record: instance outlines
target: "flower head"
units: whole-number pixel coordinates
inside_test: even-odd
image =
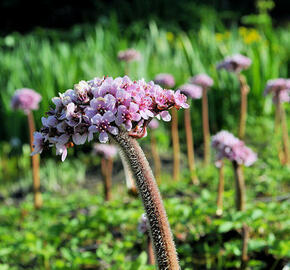
[[[120,51],[118,54],[118,59],[121,61],[129,62],[134,61],[139,61],[141,60],[141,56],[140,52],[134,49],[126,49],[128,50]]]
[[[39,105],[39,101],[40,102],[42,98],[41,95],[32,89],[24,88],[16,90],[14,96],[12,97],[11,104],[12,109],[17,110],[15,109],[20,109],[24,111],[27,115],[31,110],[35,110],[38,109]]]
[[[244,142],[235,137],[235,136],[227,131],[221,131],[212,137],[212,146],[217,152],[217,159],[220,160],[224,158],[226,158],[230,160],[231,161],[235,161],[239,164],[243,164],[246,166],[251,166],[257,159],[257,155],[249,148],[244,144]]]
[[[227,71],[234,72],[238,73],[245,69],[248,69],[252,62],[253,61],[249,58],[240,54],[235,54],[235,55],[225,58],[225,60],[217,64],[217,69],[226,69]]]
[[[171,88],[175,86],[175,81],[174,77],[170,74],[165,73],[161,73],[161,74],[156,75],[154,79],[154,81],[157,85],[158,84],[163,87],[167,88]]]
[[[194,84],[188,83],[189,84],[185,84],[179,87],[180,91],[184,94],[189,98],[196,99],[200,99],[202,96],[202,88],[199,86]]]
[[[40,153],[44,147],[48,147],[56,146],[56,153],[62,156],[63,161],[67,154],[67,148],[84,143],[93,139],[95,133],[97,133],[100,142],[105,143],[109,140],[109,136],[117,135],[121,129],[128,131],[131,136],[138,138],[145,137],[148,123],[155,117],[167,121],[171,120],[168,110],[173,107],[177,109],[189,107],[186,101],[186,96],[177,91],[167,90],[160,87],[152,82],[147,83],[143,80],[135,81],[131,81],[129,77],[125,76],[114,79],[109,77],[101,79],[97,78],[87,82],[82,81],[74,87],[74,90],[70,89],[63,94],[52,99],[55,106],[47,113],[47,117],[42,117],[42,122],[43,126],[40,131],[35,133],[34,143],[35,147],[33,154]]]
[[[212,78],[211,78],[206,74],[199,74],[191,78],[190,79],[190,83],[198,85],[202,87],[203,87],[207,88],[212,86],[213,85],[213,81]]]
[[[273,79],[268,81],[266,85],[266,87],[264,91],[264,96],[268,94],[272,94],[273,96],[273,101],[276,105],[279,101],[280,103],[287,102],[285,103],[290,102],[290,79],[278,78],[277,79]]]
[[[117,154],[118,150],[116,146],[111,144],[101,144],[97,143],[95,144],[93,149],[95,153],[102,156],[107,159],[112,158],[114,158]]]

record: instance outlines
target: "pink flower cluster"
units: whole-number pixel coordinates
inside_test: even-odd
[[[148,233],[149,231],[149,225],[148,220],[146,216],[146,214],[142,214],[142,215],[139,221],[138,227],[138,231],[143,234]]]
[[[290,79],[278,78],[277,79],[269,80],[264,91],[264,95],[271,94],[273,95],[273,101],[276,105],[279,101],[281,103],[286,102],[290,102]]]
[[[164,89],[152,82],[147,83],[143,80],[133,81],[126,76],[114,79],[110,77],[98,78],[88,81],[82,81],[75,85],[74,89],[70,89],[51,100],[56,107],[47,112],[47,117],[42,117],[42,122],[43,126],[40,131],[35,133],[34,138],[34,150],[33,154],[40,153],[45,146],[56,146],[56,154],[61,156],[63,162],[67,155],[67,148],[73,146],[73,144],[79,145],[92,140],[95,133],[99,134],[99,140],[102,144],[107,142],[110,134],[117,135],[120,129],[127,130],[132,137],[139,138],[143,137],[146,133],[147,126],[151,119],[155,117],[158,119],[162,118],[165,121],[170,121],[171,117],[168,110],[173,107],[177,109],[190,107],[186,101],[186,96],[177,91]]]
[[[199,74],[191,78],[190,79],[190,83],[198,85],[204,88],[207,88],[212,86],[213,85],[213,81],[212,78],[211,78],[206,74]]]
[[[179,87],[180,91],[184,94],[189,98],[196,99],[200,99],[202,96],[202,88],[200,86],[189,83],[188,83]]]
[[[217,152],[217,159],[220,160],[224,158],[226,158],[230,160],[231,161],[235,161],[239,164],[243,164],[246,166],[251,166],[257,159],[257,155],[249,148],[245,145],[245,143],[237,138],[232,134],[227,131],[221,131],[212,137],[212,146]]]
[[[31,110],[35,110],[38,109],[39,105],[39,101],[40,102],[42,98],[41,95],[32,89],[24,88],[16,90],[14,96],[12,97],[11,104],[12,109],[20,109],[24,111],[27,115]]]
[[[245,69],[248,69],[251,64],[252,64],[252,60],[249,58],[240,54],[237,54],[230,57],[225,58],[225,60],[217,64],[217,69],[226,69],[227,71],[234,72],[238,73]]]
[[[140,52],[134,49],[126,49],[128,50],[120,51],[118,54],[118,59],[121,61],[130,62],[135,61],[139,61],[141,60],[141,56]]]
[[[158,84],[163,87],[167,88],[171,88],[175,86],[175,81],[174,77],[170,74],[164,73],[160,73],[155,76],[154,81],[157,85]]]
[[[94,149],[95,154],[97,154],[107,159],[112,158],[113,158],[117,155],[118,149],[115,145],[109,144],[104,144],[96,143],[94,146],[93,151]]]

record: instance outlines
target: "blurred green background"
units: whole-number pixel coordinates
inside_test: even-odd
[[[145,239],[137,230],[137,223],[143,211],[140,201],[127,195],[121,162],[118,157],[114,162],[113,181],[113,200],[104,203],[100,172],[100,158],[91,154],[92,145],[70,149],[68,160],[61,164],[54,150],[41,155],[41,183],[44,200],[44,207],[38,212],[33,210],[28,130],[26,117],[21,111],[11,111],[10,101],[15,89],[25,87],[33,88],[43,96],[40,108],[34,112],[37,129],[41,124],[40,119],[52,104],[51,98],[71,87],[80,80],[106,75],[115,77],[124,75],[124,65],[117,60],[117,52],[131,47],[141,51],[143,61],[131,63],[130,78],[152,80],[156,74],[165,72],[173,74],[178,86],[188,81],[189,76],[205,72],[214,79],[214,85],[209,92],[209,113],[211,135],[224,128],[236,135],[238,130],[240,95],[238,82],[235,76],[224,71],[217,72],[215,67],[217,62],[234,53],[241,53],[251,58],[254,64],[244,72],[250,88],[246,138],[246,144],[258,153],[259,160],[252,168],[245,168],[247,191],[247,212],[238,214],[234,209],[234,181],[230,162],[226,164],[225,215],[219,219],[215,218],[218,171],[213,164],[206,168],[202,166],[202,143],[201,100],[193,100],[191,112],[197,162],[197,172],[201,183],[198,187],[191,185],[186,159],[185,133],[183,123],[183,111],[179,113],[179,132],[181,144],[181,163],[182,173],[178,182],[172,182],[172,153],[169,123],[163,123],[155,133],[162,162],[162,182],[160,187],[176,242],[182,269],[238,269],[240,265],[240,231],[243,221],[251,225],[249,248],[249,269],[282,269],[290,260],[289,180],[290,169],[281,165],[278,158],[278,146],[281,141],[280,134],[274,134],[274,107],[270,96],[262,96],[267,80],[279,77],[289,78],[290,58],[289,14],[287,10],[287,1],[202,1],[123,1],[84,1],[74,4],[67,1],[11,1],[5,0],[0,2],[0,120],[1,124],[0,144],[0,269],[155,269],[146,264]],[[152,165],[149,137],[139,140]],[[285,104],[285,110],[289,116],[289,104]]]

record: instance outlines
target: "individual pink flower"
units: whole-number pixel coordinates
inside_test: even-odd
[[[17,110],[15,109],[20,109],[24,111],[27,115],[31,110],[35,110],[38,109],[39,105],[39,101],[40,102],[42,98],[41,95],[32,89],[24,88],[16,90],[14,96],[12,97],[11,104],[12,109]]]
[[[226,57],[224,61],[218,63],[217,65],[217,69],[226,69],[227,71],[234,72],[238,73],[245,69],[248,69],[252,63],[252,60],[249,58],[243,55],[239,54],[235,54],[235,55],[228,57]]]
[[[91,88],[89,84],[85,81],[80,81],[79,83],[74,86],[75,91],[78,98],[78,99],[84,103],[88,102],[90,100],[89,97],[89,96],[91,92]]]
[[[180,91],[188,97],[194,99],[200,99],[202,96],[202,88],[200,86],[189,83],[188,83],[179,87]]]
[[[174,97],[175,107],[178,109],[182,108],[186,109],[190,107],[189,106],[187,102],[185,101],[187,101],[187,97],[183,94],[182,94],[180,90],[178,90],[174,93]]]
[[[117,116],[116,121],[115,119],[117,125],[120,126],[123,124],[127,130],[131,130],[132,128],[132,121],[137,121],[137,122],[141,119],[141,115],[138,113],[139,107],[136,103],[131,102],[129,108],[123,105],[120,105],[118,108]]]
[[[153,130],[158,128],[159,126],[159,121],[156,119],[152,119],[148,125],[149,128]]]
[[[118,54],[118,59],[121,61],[129,62],[134,61],[139,61],[141,60],[141,56],[140,52],[134,49],[126,49],[128,50],[120,51]]]
[[[110,134],[117,135],[119,130],[126,129],[131,136],[138,138],[144,137],[147,133],[146,129],[152,118],[162,119],[169,122],[170,116],[168,110],[173,107],[177,109],[184,108],[188,108],[185,95],[181,94],[179,90],[175,92],[171,90],[164,89],[152,82],[147,83],[143,80],[133,81],[126,76],[114,79],[109,77],[97,78],[86,82],[82,81],[74,87],[74,90],[70,89],[63,94],[52,99],[55,106],[47,113],[47,117],[42,117],[42,122],[43,126],[38,134],[36,132],[34,144],[37,146],[33,154],[40,153],[44,147],[49,147],[56,146],[57,154],[62,156],[63,161],[67,154],[67,149],[75,144],[82,144],[93,139],[95,133],[98,133],[100,142],[105,143],[109,140]]]
[[[107,142],[109,138],[108,133],[114,134],[114,135],[118,134],[118,128],[114,126],[111,122],[115,121],[115,117],[113,113],[110,111],[108,111],[103,114],[105,115],[97,114],[91,119],[92,124],[94,124],[89,127],[89,131],[92,133],[98,132],[99,134],[99,138],[100,142],[105,143]]]
[[[246,166],[251,166],[257,159],[257,155],[249,148],[244,144],[244,142],[235,137],[235,136],[227,131],[221,131],[212,137],[212,146],[217,152],[217,160],[222,160],[220,159],[226,158],[232,161],[236,161],[239,164],[243,164]]]
[[[211,87],[213,85],[213,81],[212,78],[211,78],[206,74],[199,74],[191,78],[190,79],[190,83],[198,85],[202,87],[207,88]]]
[[[102,144],[97,143],[95,144],[93,149],[95,154],[97,154],[107,159],[113,158],[117,155],[118,149],[115,145],[110,144],[106,144],[100,143]]]
[[[161,74],[156,75],[154,79],[154,81],[157,85],[158,84],[163,87],[167,88],[171,88],[175,86],[175,81],[174,77],[170,74],[165,73],[161,73]]]

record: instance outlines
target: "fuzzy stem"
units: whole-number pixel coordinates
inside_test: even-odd
[[[244,138],[246,127],[247,109],[247,96],[249,92],[249,86],[247,85],[245,77],[241,74],[240,73],[237,75],[240,83],[241,105],[240,103],[240,114],[239,133],[239,138],[242,140]]]
[[[155,135],[153,130],[151,130],[151,149],[154,162],[154,170],[157,181],[160,185],[161,179],[161,162],[160,157],[158,153],[158,151],[156,139]]]
[[[190,109],[186,109],[184,112],[184,122],[186,134],[187,148],[188,162],[191,175],[191,179],[193,183],[193,184],[197,185],[199,182],[196,172],[195,162],[194,153],[194,142],[192,130],[191,121]]]
[[[124,67],[124,72],[125,76],[129,76],[129,71],[130,73],[129,68],[129,63],[126,61],[125,60]]]
[[[34,155],[31,157],[32,161],[32,165],[33,183],[34,201],[34,205],[35,209],[37,209],[41,208],[42,204],[42,198],[40,190],[40,186],[39,169],[39,155]],[[30,111],[27,116],[28,116],[28,121],[30,140],[30,146],[32,152],[33,150],[33,134],[35,130],[34,118],[32,112]]]
[[[148,263],[149,265],[153,265],[155,264],[154,253],[151,239],[149,234],[147,234],[147,249]]]
[[[277,101],[275,113],[275,133],[280,136],[281,132],[281,128],[282,130],[282,136],[283,138],[283,134],[282,119],[282,105],[278,98],[280,93],[279,92],[275,95],[277,95]],[[281,147],[281,141],[279,140],[277,144],[278,157],[282,165],[283,163],[284,165],[285,156],[284,158],[284,153],[283,144]]]
[[[248,256],[248,251],[249,233],[249,228],[244,222],[242,229],[242,240],[243,238],[242,244],[242,248],[241,265],[241,270],[242,270],[247,268]]]
[[[280,104],[278,97],[277,99],[278,100],[277,102],[275,112],[275,119],[274,132],[277,134],[279,132],[281,121],[281,102]]]
[[[128,135],[126,131],[122,131],[117,135],[112,135],[112,139],[117,143],[122,150],[131,170],[135,177],[138,190],[144,206],[146,215],[148,219],[151,237],[154,250],[155,260],[160,270],[175,270],[180,269],[171,231],[158,187],[148,162],[141,148],[136,140]]]
[[[172,120],[171,131],[172,135],[173,153],[173,178],[174,180],[178,180],[179,179],[180,169],[179,158],[180,160],[180,147],[179,143],[178,126],[178,114],[176,109],[174,108],[170,111],[172,111]]]
[[[236,207],[238,211],[244,211],[245,209],[245,202],[246,198],[245,189],[245,184],[243,170],[242,166],[237,163],[238,162],[233,161],[233,165],[235,176],[236,194]]]
[[[204,165],[208,165],[210,161],[210,137],[209,124],[208,109],[208,105],[207,88],[205,87],[203,87],[202,96],[202,114],[203,128],[204,146]]]
[[[219,168],[219,179],[218,190],[217,205],[217,209],[216,214],[219,216],[221,216],[223,212],[223,202],[224,184],[224,163],[225,162],[221,161],[221,166]]]
[[[126,185],[128,189],[128,193],[135,196],[136,194],[137,196],[137,191],[136,186],[134,181],[134,177],[131,170],[130,169],[128,164],[124,155],[124,153],[120,148],[120,155],[122,163],[124,170],[125,175]]]
[[[112,178],[113,160],[112,158],[107,159],[103,158],[102,157],[101,164],[101,169],[103,177],[104,189],[104,195],[105,201],[107,201],[111,200],[111,194]]]
[[[283,147],[284,153],[284,158],[283,163],[286,165],[290,165],[289,147],[289,140],[287,126],[286,114],[284,109],[281,105],[281,116],[282,134]]]
[[[243,170],[242,166],[237,163],[238,162],[233,161],[233,165],[235,174],[236,190],[236,206],[238,211],[244,211],[245,209],[245,199],[246,201],[245,194],[245,184],[244,179]],[[249,228],[248,225],[244,223],[242,229],[242,248],[241,265],[241,269],[246,269],[247,265],[248,257],[247,253],[248,251],[249,232]]]

